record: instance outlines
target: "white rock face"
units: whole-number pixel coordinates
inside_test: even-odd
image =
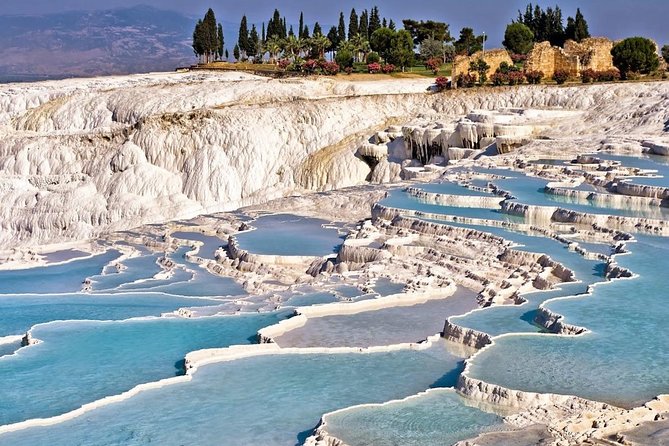
[[[410,121],[420,115],[451,119],[472,111],[519,107],[558,107],[587,111],[570,134],[591,134],[593,121],[606,122],[606,136],[644,134],[646,138],[664,125],[669,104],[669,86],[664,83],[564,88],[541,86],[498,92],[459,91],[448,95],[426,93],[426,79],[371,82],[334,81],[329,79],[272,80],[239,73],[174,73],[0,85],[0,243],[9,248],[90,238],[107,231],[127,229],[143,224],[232,209],[307,190],[324,190],[398,178],[398,167],[392,163],[381,165],[373,175],[367,164],[353,155],[364,139],[374,134],[377,143],[386,144],[389,160],[400,162],[407,150],[400,127],[388,124]],[[484,112],[479,112],[477,124],[488,125]],[[427,136],[437,138],[444,132],[436,128]]]

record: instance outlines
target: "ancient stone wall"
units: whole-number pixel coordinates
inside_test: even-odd
[[[565,43],[564,50],[567,54],[577,55],[579,58],[581,69],[591,69],[595,71],[605,71],[613,68],[613,64],[611,52],[614,43],[610,40],[606,38],[600,38],[596,37],[582,40],[580,43],[570,40]]]
[[[469,56],[456,56],[453,65],[452,74],[453,80],[460,74],[468,74],[471,62],[475,61],[483,57],[484,61],[490,66],[487,73],[488,79],[497,70],[502,62],[505,62],[510,65],[514,64],[508,53],[505,49],[495,49],[486,51],[484,55],[481,50]],[[472,73],[476,76],[478,74]]]
[[[606,71],[614,68],[611,53],[613,42],[605,38],[589,38],[579,42],[568,40],[562,48],[552,46],[546,41],[535,44],[525,63],[525,69],[529,71],[540,71],[544,73],[545,78],[551,78],[557,70],[567,71],[573,78],[580,75],[581,70],[590,69],[597,71]]]

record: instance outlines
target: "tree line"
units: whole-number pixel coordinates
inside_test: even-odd
[[[215,13],[210,7],[203,18],[197,21],[193,33],[193,41],[192,46],[195,54],[203,62],[208,63],[214,60],[223,58],[224,54],[224,38],[222,25],[216,21]]]
[[[569,16],[565,27],[562,12],[559,6],[548,7],[544,10],[538,5],[529,3],[524,12],[518,11],[517,19],[507,26],[503,44],[509,51],[515,54],[527,54],[536,42],[548,41],[555,46],[563,46],[567,40],[573,40],[579,42],[591,36],[586,19],[578,7],[574,17]]]

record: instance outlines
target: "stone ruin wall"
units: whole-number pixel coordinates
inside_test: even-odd
[[[484,60],[490,67],[487,73],[488,79],[496,72],[502,62],[505,62],[510,65],[514,64],[508,52],[504,49],[495,49],[484,52],[479,51],[469,56],[456,56],[453,64],[452,77],[454,80],[458,75],[469,73],[470,63],[483,57]],[[476,77],[476,73],[472,73]]]
[[[525,69],[529,71],[542,71],[545,78],[551,78],[556,71],[561,70],[567,71],[573,78],[580,75],[581,70],[590,69],[597,71],[604,71],[614,69],[611,52],[614,42],[605,38],[588,38],[579,43],[570,40],[565,43],[564,48],[552,46],[546,41],[535,44],[525,63]]]

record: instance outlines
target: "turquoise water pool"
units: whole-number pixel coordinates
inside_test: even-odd
[[[287,214],[274,214],[261,217],[250,223],[255,229],[235,235],[241,248],[255,254],[293,256],[323,256],[335,253],[343,240],[337,229],[330,226],[330,222],[323,220]]]

